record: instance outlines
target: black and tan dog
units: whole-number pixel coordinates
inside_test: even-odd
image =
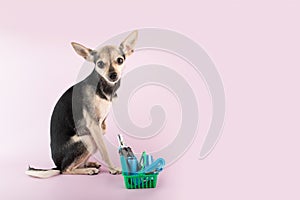
[[[40,178],[46,178],[60,174],[82,174],[91,175],[98,174],[100,165],[97,163],[87,161],[98,149],[103,159],[107,164],[111,174],[118,174],[122,171],[115,167],[110,160],[103,138],[106,129],[105,120],[112,104],[112,99],[116,96],[116,92],[120,85],[121,72],[124,66],[125,59],[132,54],[137,40],[138,32],[134,31],[118,46],[105,46],[98,50],[92,50],[76,43],[71,43],[76,52],[86,60],[95,64],[94,70],[87,78],[68,89],[61,97],[57,103],[52,114],[50,131],[51,135],[51,148],[52,158],[57,168],[47,170],[30,168],[26,172],[27,175]]]

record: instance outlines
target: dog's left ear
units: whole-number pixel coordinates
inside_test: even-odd
[[[120,49],[122,50],[126,57],[130,55],[134,52],[134,48],[137,41],[138,35],[138,31],[136,30],[132,32],[126,37],[126,38],[120,45]]]

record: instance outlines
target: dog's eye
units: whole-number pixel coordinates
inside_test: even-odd
[[[124,60],[122,59],[124,58],[117,58],[117,62],[120,66],[122,64]]]
[[[99,68],[103,68],[105,64],[104,63],[103,61],[99,61],[98,60],[97,65]]]

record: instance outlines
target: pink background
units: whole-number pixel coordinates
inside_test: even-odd
[[[1,158],[0,183],[0,199],[9,199],[168,199],[299,199],[300,164],[299,159],[300,146],[299,129],[300,98],[299,91],[299,58],[300,42],[299,35],[300,3],[295,0],[251,1],[231,0],[227,1],[213,0],[208,2],[200,1],[153,1],[56,1],[20,1],[1,1],[0,16],[0,55],[1,127],[0,154]],[[74,83],[83,62],[74,52],[70,45],[70,41],[77,41],[91,47],[95,47],[112,36],[122,32],[143,27],[167,28],[185,34],[203,47],[214,62],[223,80],[226,96],[226,119],[222,137],[213,152],[204,160],[198,160],[199,154],[207,123],[200,127],[199,134],[188,151],[176,162],[159,175],[158,187],[154,190],[142,190],[130,191],[123,188],[122,176],[110,176],[105,170],[99,176],[59,176],[46,180],[32,179],[23,174],[29,163],[38,167],[52,167],[49,146],[49,120],[54,104],[63,92]],[[167,144],[170,137],[164,137]],[[112,119],[108,125],[114,126]],[[130,141],[133,147],[136,141]],[[202,112],[201,117],[205,116],[206,112]],[[146,148],[154,147],[149,144]],[[134,100],[139,101],[139,96]]]

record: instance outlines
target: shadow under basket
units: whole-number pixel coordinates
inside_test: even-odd
[[[158,173],[148,174],[143,174],[127,175],[123,173],[124,181],[125,185],[127,189],[138,189],[151,188],[155,188],[157,183],[157,179]]]

